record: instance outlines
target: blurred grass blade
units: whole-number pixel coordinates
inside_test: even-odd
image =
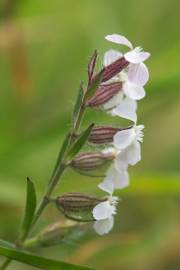
[[[94,124],[92,124],[84,131],[83,131],[74,143],[70,149],[67,155],[67,160],[72,160],[81,149],[84,145],[88,139],[89,136],[93,127],[94,127]]]
[[[83,83],[81,82],[79,89],[79,91],[76,102],[74,107],[73,116],[73,127],[77,126],[76,125],[77,120],[81,109],[81,107],[83,100],[84,96]]]
[[[24,218],[21,231],[19,240],[22,241],[27,235],[29,231],[33,218],[36,207],[36,194],[34,185],[32,181],[28,178],[27,179],[27,187],[26,202]]]
[[[2,243],[0,239],[0,255],[7,257],[12,260],[14,260],[33,266],[41,269],[48,270],[93,270],[93,269],[88,267],[71,264],[55,260],[45,258],[38,256],[33,255],[33,254],[21,251],[7,246]]]

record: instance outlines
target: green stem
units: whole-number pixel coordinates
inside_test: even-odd
[[[59,179],[62,175],[66,167],[67,166],[61,163],[54,174],[52,179],[49,184],[47,190],[40,203],[35,214],[31,227],[31,229],[32,229],[34,225],[35,225],[45,208],[49,202],[48,198],[50,197],[59,180]]]
[[[80,126],[83,116],[85,109],[84,105],[82,103],[81,106],[78,118],[76,123],[71,133],[67,135],[67,139],[70,135],[69,142],[61,147],[57,162],[54,169],[53,173],[50,180],[46,191],[42,199],[39,204],[29,231],[24,238],[23,241],[24,242],[25,242],[30,232],[36,224],[40,217],[42,213],[46,207],[49,202],[48,198],[50,197],[55,188],[59,181],[59,180],[67,166],[67,165],[63,163],[64,154],[66,153],[68,149],[71,145],[73,141],[73,136],[78,130]],[[11,259],[7,259],[0,268],[0,270],[5,270],[11,262],[12,261]],[[22,244],[23,247],[23,242]]]

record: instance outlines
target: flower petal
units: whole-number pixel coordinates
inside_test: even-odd
[[[115,162],[115,166],[117,170],[122,171],[127,171],[128,167],[128,163],[126,158],[127,157],[121,154],[123,153],[127,150],[125,149],[121,151],[116,158]]]
[[[114,189],[122,189],[128,186],[129,184],[129,176],[127,171],[119,169],[117,165],[116,164],[112,166],[111,166],[107,173],[107,175],[104,180],[104,181],[99,184],[98,187],[108,193],[111,194],[113,193]]]
[[[129,66],[128,71],[128,80],[131,82],[140,86],[144,86],[147,82],[149,78],[149,72],[145,64],[143,63],[139,63],[141,64],[133,64]]]
[[[116,133],[114,136],[113,140],[114,146],[120,150],[124,149],[125,148],[132,143],[135,138],[136,138],[136,134],[134,128],[129,128],[131,129],[122,130]]]
[[[123,90],[126,96],[130,98],[131,99],[135,100],[139,100],[143,98],[144,98],[145,94],[145,91],[143,87],[141,86],[139,86],[131,82],[128,81],[123,84]]]
[[[141,160],[141,147],[139,142],[136,141],[134,142],[120,153],[119,156],[121,160],[127,164],[134,165]]]
[[[117,34],[110,34],[112,35],[108,35],[104,38],[107,40],[111,42],[127,46],[128,47],[131,49],[133,49],[133,47],[130,41],[125,37],[121,35]]]
[[[95,206],[93,210],[93,216],[96,220],[100,220],[105,219],[110,217],[114,214],[116,213],[116,209],[115,206],[111,205],[110,204],[108,200],[103,202],[102,202]]]
[[[141,51],[143,52],[141,52],[139,47],[137,47],[131,51],[128,52],[124,54],[125,59],[129,62],[135,64],[136,64],[140,63],[144,61],[148,58],[150,57],[150,53],[146,52]]]
[[[123,54],[115,50],[112,49],[108,51],[104,54],[104,57],[103,62],[104,66],[108,66],[109,65],[115,61],[123,56]]]
[[[145,51],[139,53],[139,55],[140,59],[141,57],[141,62],[143,62],[149,58],[150,57],[150,53],[148,52],[143,52]]]
[[[98,187],[102,190],[110,194],[112,194],[114,190],[114,184],[113,186],[112,176],[114,175],[110,176],[112,175],[107,175],[104,180],[104,181],[99,184]]]
[[[116,172],[114,175],[113,182],[114,186],[114,189],[122,189],[128,186],[129,184],[129,176],[127,171],[126,170],[122,170],[117,167]]]
[[[94,223],[94,228],[96,232],[100,235],[102,235],[106,234],[110,231],[112,230],[114,223],[114,218],[112,217],[104,220],[99,220]]]
[[[122,100],[118,106],[111,111],[112,115],[116,115],[126,119],[128,119],[134,122],[138,121],[137,120],[137,113],[136,115],[137,104],[135,100],[132,100],[128,98],[126,98]]]
[[[120,91],[115,95],[107,102],[102,106],[104,110],[109,110],[113,108],[121,103],[123,96],[123,91]]]

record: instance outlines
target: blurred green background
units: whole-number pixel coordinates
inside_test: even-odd
[[[94,49],[97,48],[101,59],[106,50],[119,47],[104,41],[104,35],[114,33],[119,33],[128,37],[134,45],[140,45],[153,54],[147,64],[150,70],[150,81],[146,87],[147,93],[147,98],[139,102],[139,122],[146,125],[144,142],[142,148],[143,159],[138,165],[130,169],[131,179],[131,185],[125,190],[118,193],[122,200],[120,204],[114,230],[107,236],[99,237],[92,230],[78,239],[73,239],[54,248],[45,249],[42,254],[54,258],[81,264],[86,264],[100,269],[115,270],[180,270],[180,213],[179,209],[180,197],[180,88],[180,35],[179,30],[180,20],[179,16],[180,0],[153,0],[149,1],[139,0],[111,0],[87,1],[83,0],[69,1],[53,0],[49,1],[39,0],[35,1],[25,0],[0,0],[0,141],[0,237],[12,241],[16,238],[24,205],[25,195],[25,180],[27,175],[33,179],[40,197],[49,178],[60,145],[70,125],[70,116],[80,80],[86,80],[87,62]],[[87,191],[96,194],[96,185],[100,181],[80,176],[70,170],[63,178],[62,186],[57,188],[57,193],[68,191]],[[100,123],[110,122],[120,126],[126,123],[109,117],[102,113],[88,112],[85,120],[86,124],[95,119]],[[50,208],[44,217],[43,224],[56,220],[60,217],[56,210]],[[18,263],[13,263],[8,269],[34,269]]]

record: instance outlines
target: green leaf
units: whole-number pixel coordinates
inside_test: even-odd
[[[81,149],[84,145],[88,139],[89,136],[94,125],[95,124],[91,124],[85,131],[83,131],[71,147],[67,155],[67,159],[68,161],[73,159]]]
[[[98,73],[95,78],[92,82],[90,86],[87,90],[86,94],[85,95],[85,101],[86,101],[92,97],[93,97],[93,96],[95,93],[101,82],[102,78],[103,71],[102,73],[102,71]]]
[[[21,231],[20,234],[19,240],[22,241],[27,235],[29,231],[33,218],[36,207],[36,194],[34,185],[32,181],[28,178],[27,179],[27,187],[26,204],[24,218]]]
[[[82,106],[84,96],[83,83],[81,82],[78,95],[77,98],[74,108],[73,115],[73,125],[75,128],[76,124],[81,108],[81,104]]]
[[[57,158],[56,164],[53,171],[51,178],[51,180],[54,175],[57,169],[57,168],[61,162],[63,158],[64,157],[68,147],[70,140],[71,136],[69,132],[68,134],[64,140],[64,141],[60,150],[59,154]]]
[[[51,259],[49,259],[31,254],[32,253],[22,251],[14,248],[8,247],[1,242],[1,239],[0,242],[0,255],[7,257],[12,260],[14,260],[33,266],[41,269],[48,270],[93,270],[93,269],[88,267],[75,265]]]

